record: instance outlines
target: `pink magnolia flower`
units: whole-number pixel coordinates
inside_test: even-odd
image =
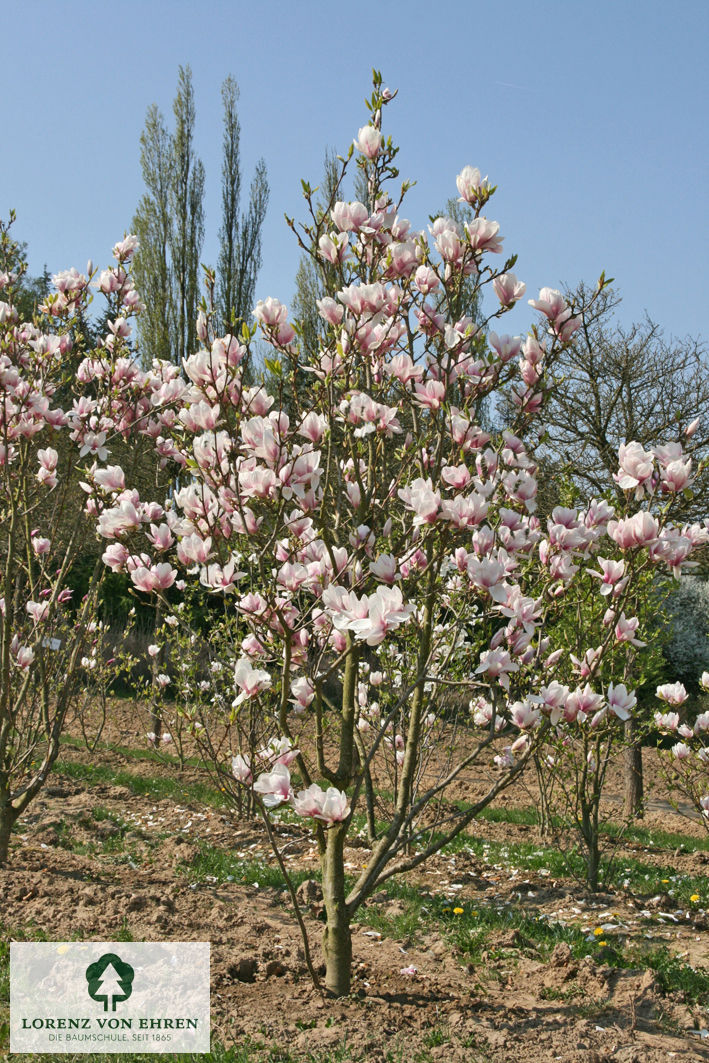
[[[709,730],[709,711],[697,715],[694,726],[694,733],[697,734],[703,733]]]
[[[276,326],[285,324],[287,316],[287,307],[274,297],[268,297],[267,299],[258,301],[256,306],[252,311],[255,318],[262,324],[266,326]]]
[[[174,583],[178,573],[167,561],[153,566],[149,569],[143,565],[137,567],[131,571],[131,579],[136,588],[147,593],[157,590],[166,590]]]
[[[683,684],[679,682],[672,684],[665,684],[657,687],[656,692],[656,696],[670,705],[679,706],[687,700],[688,694]]]
[[[35,624],[41,623],[47,618],[49,611],[49,602],[40,603],[32,601],[28,601],[25,606],[25,610],[32,619]]]
[[[310,680],[306,677],[300,677],[292,681],[291,686],[291,697],[289,701],[294,704],[296,712],[301,712],[311,704],[315,695],[315,690]]]
[[[487,557],[481,560],[471,556],[468,562],[468,574],[473,584],[480,589],[487,592],[496,602],[506,606],[510,589],[505,581],[506,569],[501,562]]]
[[[262,796],[263,804],[268,808],[273,808],[290,799],[292,794],[289,768],[283,764],[279,763],[274,766],[273,771],[260,774],[253,785],[253,790]]]
[[[570,314],[566,301],[560,291],[547,287],[543,287],[540,291],[538,300],[529,300],[529,305],[542,313],[552,322],[557,320],[566,313]]]
[[[518,663],[512,660],[508,651],[499,648],[492,650],[485,650],[480,656],[480,662],[475,670],[476,673],[486,672],[490,678],[495,678],[499,679],[500,684],[505,690],[509,690],[509,673],[518,671],[520,667]]]
[[[622,490],[634,490],[636,499],[642,498],[646,489],[650,490],[654,467],[654,457],[652,453],[646,451],[638,441],[620,445],[618,456],[619,460],[619,472],[614,475],[614,479]]]
[[[534,704],[531,698],[525,701],[513,703],[509,708],[511,719],[514,725],[519,728],[524,730],[536,726],[540,719],[540,711],[538,705]]]
[[[270,674],[264,670],[255,669],[247,658],[240,658],[234,669],[234,677],[236,685],[240,688],[241,692],[234,701],[233,707],[237,707],[245,700],[254,696],[271,687],[272,681]]]
[[[293,805],[297,813],[301,815],[316,818],[330,825],[346,819],[350,812],[350,806],[346,793],[330,786],[324,793],[318,784],[313,784],[293,798]]]
[[[108,491],[121,491],[125,489],[125,474],[121,467],[117,466],[108,466],[103,469],[97,469],[93,476],[94,482],[103,488]]]
[[[365,205],[358,201],[350,202],[337,201],[330,212],[334,223],[342,231],[359,231],[363,225],[367,222],[369,215],[368,211]]]
[[[369,570],[375,578],[389,585],[393,585],[396,579],[397,573],[397,561],[393,554],[383,554],[378,556],[375,562],[370,562],[369,566]]]
[[[139,246],[139,241],[137,236],[133,234],[128,234],[120,241],[115,244],[113,248],[113,256],[120,261],[126,261],[130,259]]]
[[[376,127],[370,124],[360,128],[358,133],[358,137],[354,140],[354,144],[357,149],[369,159],[372,160],[379,154],[382,144],[382,135]]]
[[[474,252],[482,252],[501,253],[504,238],[499,236],[499,223],[480,216],[465,225],[469,243]]]
[[[39,557],[48,553],[51,548],[51,541],[45,537],[33,536],[31,540],[32,549],[36,557]]]
[[[424,479],[419,477],[406,487],[399,489],[397,493],[407,507],[415,512],[414,525],[434,523],[438,515],[441,503],[441,497],[439,491],[434,491],[431,479]]]
[[[629,692],[624,684],[616,684],[610,683],[608,689],[606,700],[609,708],[620,720],[624,721],[630,718],[631,711],[637,703],[636,695],[632,692]]]
[[[408,621],[415,608],[413,605],[404,605],[402,593],[399,587],[390,587],[380,586],[367,600],[368,611],[366,617],[351,620],[346,627],[354,633],[355,638],[364,641],[370,646],[375,646],[383,642],[389,631],[396,629],[399,625]]]
[[[424,384],[415,384],[414,387],[415,394],[414,401],[423,407],[434,411],[439,409],[446,393],[446,387],[441,381],[429,380]]]
[[[259,755],[262,760],[271,766],[277,764],[281,764],[287,767],[296,760],[299,754],[299,749],[294,747],[287,735],[279,738],[275,737],[271,738],[265,747],[259,750]]]
[[[98,533],[105,538],[113,538],[125,531],[141,526],[141,518],[133,502],[129,499],[125,499],[116,506],[105,510],[100,514],[97,526]]]
[[[603,704],[603,696],[594,692],[588,683],[582,689],[578,688],[570,692],[564,710],[564,719],[568,722],[578,721],[583,724],[589,715],[599,712]]]
[[[597,560],[601,567],[601,572],[589,568],[587,573],[601,580],[600,593],[605,596],[612,594],[617,597],[627,583],[623,578],[625,574],[625,562],[621,560],[606,559],[599,556]]]
[[[251,768],[250,759],[248,755],[244,756],[238,753],[232,760],[232,774],[236,780],[246,785],[251,785],[253,778]]]
[[[516,275],[512,272],[500,275],[493,280],[493,287],[500,302],[503,306],[510,306],[523,297],[526,290],[526,284],[517,280]]]
[[[459,194],[461,200],[472,205],[476,203],[482,192],[488,192],[490,187],[487,176],[482,179],[480,171],[477,167],[466,165],[456,177],[456,183]]]
[[[679,713],[671,712],[664,714],[657,712],[654,715],[654,720],[657,727],[661,730],[671,732],[677,731],[680,723]]]
[[[313,443],[319,443],[322,439],[327,428],[327,419],[322,415],[311,411],[302,421],[298,429],[298,433]]]
[[[626,618],[623,612],[615,625],[615,639],[621,642],[628,642],[632,645],[641,648],[648,645],[636,637],[639,621],[638,617]]]
[[[334,266],[344,261],[346,254],[350,236],[346,233],[334,233],[324,234],[319,238],[319,243],[318,243],[320,255],[328,262]]]
[[[614,520],[609,521],[607,527],[608,534],[622,550],[631,549],[638,546],[646,546],[655,542],[659,533],[659,525],[656,519],[649,513],[645,511],[640,511],[633,516],[618,521]]]
[[[53,448],[39,449],[37,455],[40,465],[37,475],[37,480],[45,486],[49,488],[55,487],[57,482],[56,471],[58,460],[58,452]]]
[[[34,650],[30,647],[24,646],[20,646],[14,654],[14,659],[16,664],[20,669],[25,670],[29,669],[34,660],[35,656]]]
[[[497,332],[491,331],[488,335],[488,342],[498,355],[502,362],[506,363],[518,357],[522,343],[522,338],[519,336],[511,337],[507,335],[498,336]]]
[[[539,697],[542,712],[549,717],[552,725],[556,725],[561,719],[565,709],[566,702],[570,694],[569,688],[554,680],[547,685],[541,687]]]
[[[420,265],[416,270],[414,277],[414,282],[419,291],[425,296],[438,288],[440,283],[438,276],[432,268],[425,265]]]
[[[683,462],[679,460],[673,461],[661,469],[661,484],[664,489],[671,492],[678,492],[684,490],[688,485],[692,479],[691,472],[692,462],[690,458]]]
[[[107,547],[102,556],[103,562],[114,571],[118,572],[122,571],[130,555],[126,547],[119,543],[113,543]]]
[[[182,565],[189,567],[195,564],[205,564],[208,560],[210,556],[212,547],[212,540],[209,536],[204,539],[195,533],[186,536],[178,543],[177,550],[178,559]]]
[[[388,362],[383,366],[385,374],[398,380],[405,386],[409,384],[412,380],[420,380],[423,376],[424,371],[422,366],[416,366],[409,354],[397,354]]]

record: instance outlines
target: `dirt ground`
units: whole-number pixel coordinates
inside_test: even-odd
[[[41,929],[49,939],[207,940],[211,942],[212,1031],[224,1046],[252,1041],[289,1051],[291,1060],[309,1059],[311,1053],[353,1060],[446,1060],[455,1063],[538,1061],[645,1063],[673,1060],[709,1060],[708,1009],[686,1003],[679,994],[662,995],[653,970],[613,968],[602,963],[602,953],[576,961],[563,943],[542,963],[515,932],[495,932],[480,964],[470,965],[440,931],[398,940],[355,924],[353,994],[341,1001],[323,1000],[309,981],[299,932],[280,889],[196,880],[185,869],[206,841],[241,859],[272,861],[263,828],[238,821],[231,812],[134,793],[111,783],[88,784],[57,773],[25,815],[14,837],[9,865],[0,869],[0,920],[11,937]],[[629,891],[592,895],[574,881],[525,870],[519,874],[464,851],[434,858],[414,882],[421,890],[467,906],[514,902],[533,915],[590,931],[609,922],[628,939],[651,937],[697,967],[709,965],[709,922],[705,917],[652,919]],[[116,751],[71,749],[64,759],[153,774],[176,774],[176,768],[127,758]],[[693,835],[702,829],[673,812],[657,790],[644,826]],[[280,827],[290,866],[306,870],[317,865],[314,846],[297,826]],[[680,873],[705,874],[709,854],[702,852],[642,852],[643,861],[669,863]],[[494,842],[536,841],[535,827],[479,821],[474,836]],[[145,723],[137,712],[103,737],[125,745],[144,745]],[[318,964],[321,927],[315,902],[305,915]],[[128,823],[120,861],[105,842],[118,832],[113,817]],[[392,916],[400,902],[383,890],[370,901]],[[350,871],[366,862],[369,851],[360,844],[346,852]],[[520,787],[503,798],[508,806],[529,805],[533,796]],[[662,913],[671,901],[659,896],[654,907]],[[418,970],[412,977],[399,972],[411,964]],[[109,815],[97,820],[93,813],[98,806]]]

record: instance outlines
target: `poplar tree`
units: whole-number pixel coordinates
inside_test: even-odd
[[[149,107],[141,140],[141,167],[146,188],[133,221],[133,229],[140,240],[140,248],[135,261],[135,279],[146,305],[146,311],[139,320],[139,333],[144,358],[148,361],[157,356],[179,363],[195,348],[197,307],[199,299],[199,264],[204,236],[203,202],[205,174],[203,165],[194,150],[195,107],[191,68],[180,66],[178,72],[178,89],[173,105],[175,133],[169,133],[162,114],[155,104]]]
[[[235,325],[248,320],[255,301],[256,280],[262,263],[262,229],[270,193],[265,162],[262,158],[258,160],[250,187],[248,208],[240,213],[241,189],[240,141],[240,125],[237,108],[239,89],[235,80],[229,76],[224,82],[221,90],[224,112],[222,179],[222,223],[219,233],[220,245],[217,276],[217,303],[224,330],[236,331]]]
[[[173,275],[173,293],[175,317],[175,358],[179,363],[192,352],[195,346],[197,305],[199,300],[199,283],[198,270],[204,235],[203,195],[205,174],[203,165],[194,152],[193,141],[196,115],[191,70],[189,66],[178,68],[178,91],[173,104],[175,131],[173,142],[173,171],[170,186],[170,201],[173,217],[170,246]]]
[[[170,195],[173,147],[163,116],[153,103],[148,109],[144,130],[141,135],[141,166],[146,192],[141,199],[132,224],[133,230],[140,240],[140,247],[134,261],[134,277],[145,304],[145,309],[138,319],[138,329],[143,355],[149,361],[155,357],[168,360],[173,358],[172,297],[172,279],[169,256],[171,238]]]
[[[149,362],[155,357],[179,362],[196,348],[196,319],[200,295],[199,267],[204,237],[204,167],[193,148],[196,113],[191,68],[180,66],[177,93],[173,103],[174,133],[169,132],[163,115],[154,103],[148,110],[141,140],[141,167],[146,189],[133,220],[133,230],[141,241],[134,268],[137,286],[147,306],[137,325],[144,359]],[[241,211],[240,125],[237,108],[239,90],[236,81],[228,76],[221,89],[224,112],[222,179],[222,215],[216,289],[217,305],[224,331],[238,331],[239,322],[247,322],[255,301],[255,285],[262,261],[262,228],[270,196],[265,161],[259,158],[249,190],[248,205]]]

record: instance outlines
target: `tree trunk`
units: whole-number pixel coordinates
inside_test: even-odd
[[[543,840],[552,838],[553,828],[550,795],[550,783],[544,773],[545,768],[537,754],[534,755],[534,763],[537,776],[539,799],[539,820],[538,829],[539,837]]]
[[[631,718],[625,722],[624,728],[626,740],[628,744],[624,756],[625,761],[624,772],[625,791],[624,796],[624,811],[627,818],[642,818],[644,811],[644,800],[642,750],[642,745],[637,739],[637,728],[635,720]]]
[[[157,702],[157,678],[160,671],[160,666],[165,654],[165,648],[162,647],[159,654],[151,658],[151,687],[152,699],[150,711],[150,723],[151,733],[154,734],[153,745],[160,749],[163,724],[161,710]],[[153,636],[155,640],[162,618],[162,604],[159,599],[155,607],[154,629]]]
[[[9,846],[12,829],[16,818],[17,818],[9,801],[0,801],[0,865],[7,863],[9,850]]]
[[[588,887],[591,892],[598,892],[599,886],[600,854],[597,839],[590,842],[587,846],[586,863],[587,861],[587,874],[586,878]]]
[[[325,988],[334,996],[346,996],[350,991],[352,954],[350,922],[345,901],[344,852],[345,829],[340,825],[329,827],[327,834],[327,845],[323,863],[323,896],[326,913],[326,925],[323,935],[323,949],[326,969]]]

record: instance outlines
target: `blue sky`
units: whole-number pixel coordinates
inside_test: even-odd
[[[221,158],[221,81],[231,72],[241,89],[242,163],[247,183],[257,157],[265,157],[272,191],[257,295],[291,299],[299,252],[283,220],[284,212],[302,217],[300,178],[318,182],[327,145],[344,152],[367,117],[362,100],[369,91],[373,65],[400,95],[388,109],[386,129],[400,146],[400,175],[417,181],[403,212],[417,229],[455,193],[455,176],[466,163],[478,166],[499,188],[486,213],[500,223],[507,253],[518,252],[517,272],[533,298],[541,285],[595,281],[602,269],[615,278],[624,300],[619,314],[624,324],[641,318],[645,310],[672,335],[709,335],[706,292],[709,225],[708,73],[709,5],[706,1],[540,0],[484,4],[451,0],[333,4],[318,0],[202,1],[125,0],[120,4],[59,0],[26,0],[4,7],[0,87],[3,109],[0,215],[13,206],[18,212],[17,235],[29,243],[31,271],[107,262],[112,244],[127,230],[140,195],[139,138],[148,105],[154,102],[170,117],[179,64],[191,64],[197,103],[197,149],[207,170],[205,262],[216,262]],[[534,316],[525,303],[507,320],[511,329],[523,331]]]

